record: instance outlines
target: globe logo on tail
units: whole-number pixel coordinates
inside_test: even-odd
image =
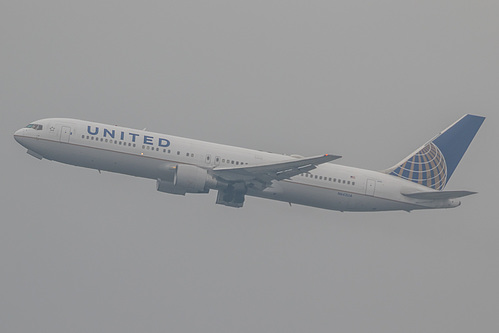
[[[412,155],[400,165],[393,170],[390,174],[437,190],[443,190],[447,181],[447,167],[445,159],[439,148],[431,141],[418,151]]]

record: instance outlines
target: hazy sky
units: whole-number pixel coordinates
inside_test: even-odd
[[[2,169],[0,176],[0,332],[491,332],[499,330],[499,224],[497,220],[497,193],[499,82],[499,3],[495,1],[149,1],[1,1],[0,6],[0,93]],[[242,210],[215,205],[215,193],[182,197],[156,192],[154,181],[69,166],[30,157],[11,137],[14,131],[35,120],[50,117],[71,117],[139,128],[215,142],[305,156],[328,153],[345,156],[337,163],[379,170],[394,164],[467,112],[488,117],[446,189],[479,191],[478,195],[464,198],[462,206],[453,210],[381,213],[341,213],[248,197]]]

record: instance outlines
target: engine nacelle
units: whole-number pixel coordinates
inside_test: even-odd
[[[180,164],[175,167],[173,182],[160,179],[157,180],[157,190],[163,192],[174,194],[184,195],[187,193],[208,193],[210,188],[215,188],[217,183],[215,179],[210,175],[209,175],[207,170],[196,166]]]
[[[185,195],[186,193],[185,189],[183,189],[176,187],[173,183],[168,181],[164,181],[160,179],[157,179],[157,191],[168,193],[172,194]]]

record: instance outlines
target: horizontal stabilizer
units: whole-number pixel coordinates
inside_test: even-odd
[[[467,191],[433,191],[431,192],[425,192],[405,193],[401,193],[405,196],[412,198],[426,200],[444,200],[457,198],[466,196],[478,193],[477,192]]]

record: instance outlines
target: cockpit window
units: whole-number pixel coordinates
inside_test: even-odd
[[[43,125],[37,124],[30,124],[25,127],[27,128],[31,128],[35,130],[41,130],[43,129]]]

